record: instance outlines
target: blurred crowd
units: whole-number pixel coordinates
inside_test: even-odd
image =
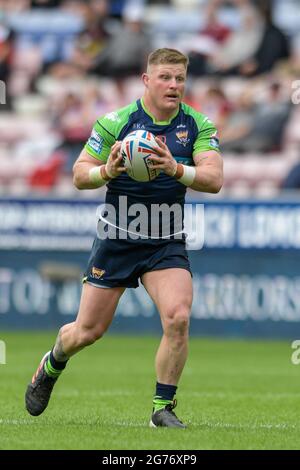
[[[300,5],[298,0],[118,0],[0,0],[0,82],[5,85],[5,100],[0,99],[0,195],[42,193],[66,196],[75,194],[71,176],[72,166],[90,133],[92,125],[98,117],[126,104],[140,96],[143,90],[140,76],[144,69],[148,53],[156,47],[172,47],[180,49],[189,56],[190,64],[185,101],[211,118],[218,128],[225,162],[225,185],[220,195],[257,196],[275,196],[285,189],[300,189],[300,109],[293,97],[300,85]]]

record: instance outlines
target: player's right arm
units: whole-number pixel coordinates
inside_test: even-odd
[[[96,121],[89,138],[84,148],[78,158],[73,167],[73,176],[74,185],[79,189],[95,189],[105,185],[111,179],[116,177],[126,170],[122,165],[122,159],[120,153],[120,149],[121,143],[115,140],[118,133],[118,129],[117,125],[119,121],[118,113],[111,113]]]
[[[74,185],[79,189],[93,189],[98,188],[104,185],[112,179],[118,176],[127,169],[122,164],[122,158],[120,152],[121,142],[116,140],[120,134],[121,130],[128,121],[128,117],[130,113],[136,111],[136,104],[134,103],[116,111],[109,113],[96,121],[93,128],[90,136],[84,148],[78,158],[73,167],[73,176]]]
[[[111,179],[116,177],[126,170],[126,168],[122,167],[122,158],[120,152],[121,142],[116,142],[111,147],[109,156],[106,163],[102,160],[100,160],[95,157],[90,155],[85,147],[80,154],[73,167],[73,182],[76,188],[81,190],[84,189],[96,189],[110,181]]]

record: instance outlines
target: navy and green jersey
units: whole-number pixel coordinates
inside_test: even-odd
[[[137,130],[150,131],[155,136],[159,136],[166,145],[177,162],[186,165],[194,165],[193,157],[201,152],[212,150],[219,151],[219,145],[216,129],[213,124],[207,117],[182,102],[178,111],[169,121],[157,121],[145,108],[142,98],[121,109],[107,114],[96,121],[89,139],[85,146],[86,152],[100,161],[106,162],[109,156],[111,147],[117,140],[121,141],[131,132]],[[167,203],[169,205],[176,203],[183,205],[186,191],[186,187],[175,179],[161,172],[157,178],[148,182],[136,182],[125,173],[111,180],[107,185],[106,202],[118,206],[118,196],[127,196],[129,205],[136,203],[142,203],[146,205]]]

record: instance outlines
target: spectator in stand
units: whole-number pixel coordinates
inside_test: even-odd
[[[103,95],[95,85],[86,86],[85,92],[80,94],[69,93],[65,96],[61,104],[53,113],[53,122],[58,131],[62,135],[63,142],[57,150],[62,150],[66,160],[65,167],[65,172],[71,172],[74,162],[78,155],[78,149],[81,149],[83,144],[89,136],[91,127],[99,116],[104,115],[111,110]]]
[[[13,56],[14,49],[13,40],[13,33],[5,23],[0,17],[0,81],[4,82],[6,86],[6,105],[2,104],[1,103],[0,110],[6,109],[10,107],[9,85],[9,81],[11,73],[11,68]]]
[[[17,0],[19,1],[13,0],[0,0],[0,12],[13,13],[24,11],[29,9],[30,7],[30,0]]]
[[[296,163],[290,170],[287,175],[283,181],[281,185],[281,189],[286,190],[299,190],[300,188],[300,163]]]
[[[232,32],[230,28],[221,22],[218,17],[218,12],[221,4],[221,0],[214,0],[207,2],[206,11],[206,17],[204,26],[201,30],[199,34],[207,36],[211,38],[217,42],[221,44],[225,42]]]
[[[189,48],[189,72],[191,75],[200,76],[207,73],[207,61],[212,54],[227,40],[231,33],[231,29],[219,20],[219,16],[220,0],[212,0],[206,4],[204,24],[197,37],[193,38],[193,42]]]
[[[258,9],[252,4],[250,0],[235,0],[235,4],[241,16],[241,24],[240,28],[230,34],[209,61],[210,71],[213,73],[217,73],[223,75],[228,75],[239,74],[239,67],[253,56],[258,48],[263,36],[263,20]]]
[[[171,1],[172,0],[148,0],[148,4],[151,5],[170,5]]]
[[[208,88],[204,94],[201,99],[200,112],[205,115],[216,124],[220,138],[222,139],[222,134],[223,130],[226,125],[229,116],[231,111],[231,106],[225,94],[220,86],[217,84]]]
[[[263,35],[256,51],[252,58],[248,59],[240,68],[240,72],[242,75],[253,76],[271,71],[278,61],[290,58],[290,46],[288,38],[284,34],[273,22],[272,17],[272,9],[269,1],[264,2],[259,4],[259,9],[264,21]]]
[[[98,74],[102,76],[109,76],[118,79],[122,79],[132,75],[138,75],[142,73],[148,53],[151,48],[151,42],[145,33],[143,28],[144,8],[137,5],[129,6],[123,10],[123,24],[111,38],[105,48],[96,58],[90,71]]]
[[[82,118],[83,108],[83,97],[79,95],[69,92],[64,98],[58,108],[54,110],[53,121],[54,125],[59,133],[61,134],[62,139],[62,143],[56,150],[61,151],[65,159],[64,169],[66,173],[70,173],[73,164],[76,158],[78,149],[82,147],[82,144],[85,140],[88,133],[88,127]]]
[[[223,130],[222,141],[222,148],[224,152],[235,152],[239,153],[254,152],[258,152],[262,153],[280,150],[285,129],[291,110],[291,102],[282,92],[282,85],[278,82],[274,81],[269,86],[266,99],[256,104],[248,94],[243,97],[242,106],[232,115],[227,124],[227,128]]]
[[[183,102],[195,108],[197,110],[195,111],[201,112],[201,111],[200,100],[199,102],[197,95],[196,97],[194,91],[191,86],[191,82],[187,82],[187,83],[184,96],[183,98]]]
[[[31,8],[57,8],[61,6],[62,0],[31,0]]]
[[[109,10],[109,4],[107,0],[92,0],[88,3],[82,0],[64,0],[62,6],[65,11],[75,14],[82,18],[85,26],[84,29],[78,36],[74,42],[74,46],[69,61],[63,62],[56,62],[49,67],[48,72],[57,79],[78,77],[82,77],[91,72],[95,59],[105,48],[109,39],[110,35],[107,29],[107,22]]]
[[[92,0],[89,4],[83,3],[81,5],[81,14],[84,19],[86,25],[85,30],[81,33],[77,39],[72,60],[74,65],[78,66],[86,71],[92,69],[94,61],[102,52],[106,47],[110,37],[106,26],[106,22],[108,17],[109,9],[108,0]]]

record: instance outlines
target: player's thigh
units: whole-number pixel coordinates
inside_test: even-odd
[[[170,268],[168,269],[158,270],[145,273],[142,278],[142,281],[147,291],[157,307],[163,321],[167,318],[178,312],[183,311],[189,315],[192,303],[193,295],[192,278],[190,273],[188,270],[181,268]]]
[[[120,298],[126,288],[121,287],[111,288],[103,288],[94,286],[86,282],[83,286],[81,298],[78,315],[76,321],[77,326],[86,329],[93,329],[98,325],[102,325],[104,329],[110,325]]]

